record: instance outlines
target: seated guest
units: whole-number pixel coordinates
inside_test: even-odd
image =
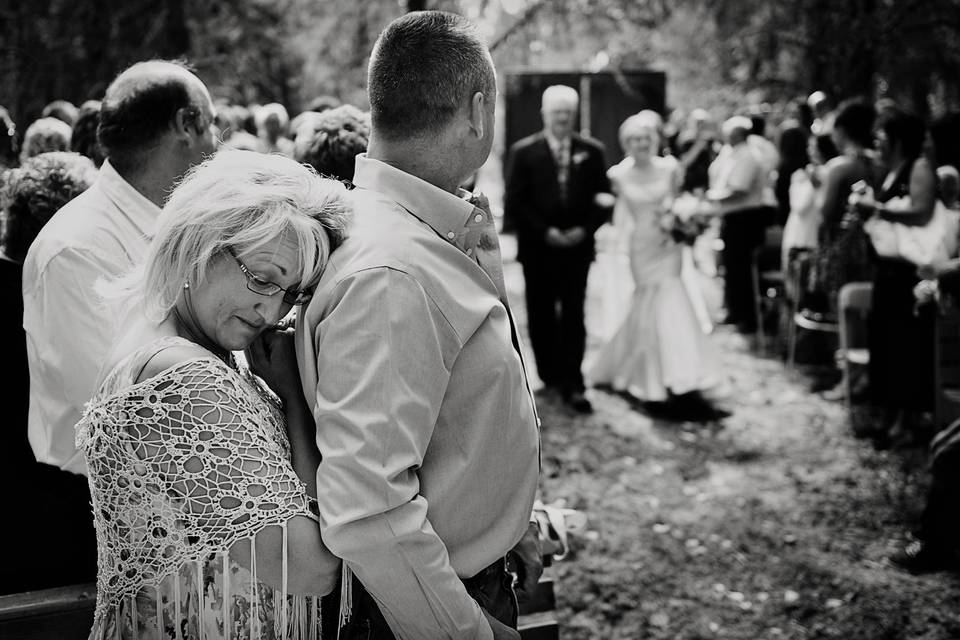
[[[97,167],[101,166],[105,158],[105,153],[97,138],[97,130],[99,125],[101,101],[97,100],[88,100],[81,105],[76,122],[72,130],[70,143],[71,149],[92,159]]]
[[[100,375],[99,388],[77,427],[77,443],[87,462],[98,545],[97,607],[90,639],[151,637],[158,628],[177,629],[177,637],[205,638],[204,629],[223,629],[218,638],[316,638],[319,630],[319,597],[333,590],[341,565],[323,544],[314,507],[318,489],[315,473],[321,458],[315,444],[314,424],[296,373],[293,334],[275,331],[273,326],[296,306],[310,299],[330,254],[341,238],[346,210],[344,187],[283,156],[225,149],[187,174],[168,199],[144,259],[127,276],[98,286],[124,323]],[[231,352],[245,350],[250,372],[239,369]],[[280,402],[265,393],[251,373],[270,385]]]
[[[278,153],[293,158],[293,142],[288,136],[289,117],[286,109],[280,103],[270,103],[259,107],[254,112],[254,116],[258,137],[261,143],[261,151],[267,153]]]
[[[7,370],[6,382],[0,388],[0,404],[4,409],[6,422],[0,441],[4,464],[0,466],[0,475],[8,486],[20,486],[20,490],[10,492],[7,506],[18,515],[19,525],[3,527],[0,542],[2,548],[18,551],[7,555],[0,576],[0,593],[18,592],[90,581],[96,572],[91,554],[82,552],[93,547],[93,529],[72,531],[70,536],[62,536],[62,525],[89,516],[89,506],[84,496],[85,478],[72,475],[73,483],[64,485],[50,481],[61,471],[37,463],[27,438],[27,421],[29,401],[29,376],[25,334],[23,329],[22,264],[28,248],[40,230],[59,208],[87,189],[96,178],[96,167],[88,158],[72,152],[49,152],[27,159],[20,167],[6,171],[0,193],[3,221],[0,237],[3,252],[0,256],[0,286],[6,312],[1,315],[0,335],[4,335]]]
[[[60,119],[49,117],[43,117],[30,124],[25,132],[20,155],[20,163],[29,158],[50,151],[69,151],[72,128]]]
[[[299,131],[295,143],[295,158],[314,167],[319,173],[345,181],[352,181],[356,154],[366,152],[370,133],[370,113],[362,111],[350,104],[345,104],[319,113],[305,126]]]
[[[41,113],[41,117],[50,117],[58,119],[73,127],[75,124],[79,115],[77,107],[71,102],[66,100],[55,100],[45,105]]]

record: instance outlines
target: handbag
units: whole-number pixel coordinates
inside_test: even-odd
[[[931,218],[926,225],[912,226],[871,216],[863,225],[877,254],[882,257],[904,259],[918,266],[932,264],[950,259],[957,251],[958,218],[955,212],[950,211],[938,198]],[[906,209],[910,204],[909,196],[893,198],[887,202],[887,208],[894,211]]]

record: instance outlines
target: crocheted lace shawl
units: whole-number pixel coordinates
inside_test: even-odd
[[[255,555],[241,565],[228,555],[231,545],[273,524],[284,528],[283,561],[286,570],[286,522],[295,515],[316,519],[311,498],[292,468],[283,415],[270,395],[250,377],[214,357],[187,360],[152,378],[135,382],[145,364],[159,351],[183,340],[168,337],[138,350],[113,369],[77,426],[76,442],[87,461],[98,547],[97,603],[92,638],[268,638],[316,638],[319,632],[319,598],[296,597],[257,582]]]

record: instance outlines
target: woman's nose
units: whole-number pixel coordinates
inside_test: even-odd
[[[290,305],[283,300],[283,292],[279,292],[270,296],[261,296],[262,299],[257,302],[257,311],[264,319],[268,325],[275,324],[288,313],[292,305]]]

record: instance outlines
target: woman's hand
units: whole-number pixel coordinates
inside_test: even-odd
[[[255,339],[245,351],[246,357],[252,372],[259,377],[285,402],[295,394],[302,394],[296,359],[293,329],[284,329],[270,328]]]
[[[878,205],[871,187],[861,180],[851,186],[851,192],[847,200],[848,204],[854,207],[859,211],[863,211],[869,213],[875,211]]]

